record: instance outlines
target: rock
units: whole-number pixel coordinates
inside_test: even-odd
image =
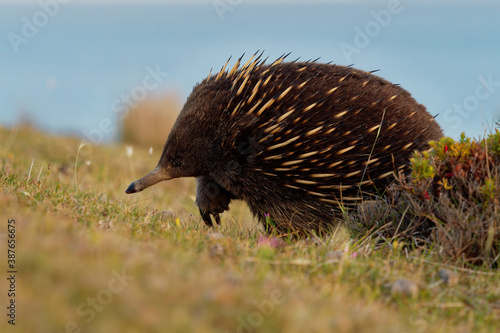
[[[211,244],[209,248],[209,253],[210,257],[217,258],[223,258],[224,256],[224,249],[222,245],[220,244]]]
[[[454,272],[448,269],[442,268],[444,269],[440,269],[438,273],[439,278],[448,285],[451,286],[458,284],[458,275]]]
[[[412,281],[404,279],[399,279],[392,283],[391,288],[391,295],[396,296],[398,296],[414,298],[417,296],[418,292],[418,287],[416,283]]]

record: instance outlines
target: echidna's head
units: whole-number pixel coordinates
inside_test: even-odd
[[[217,124],[210,116],[211,98],[203,93],[208,93],[202,89],[195,89],[186,102],[177,119],[169,135],[158,163],[157,167],[144,177],[134,182],[127,188],[126,193],[132,193],[139,192],[161,181],[175,178],[186,177],[198,177],[208,174],[216,162],[220,160],[217,135]]]

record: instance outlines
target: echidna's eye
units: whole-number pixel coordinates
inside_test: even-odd
[[[174,158],[172,162],[172,165],[175,167],[181,167],[182,165],[182,159],[178,156],[174,157]]]

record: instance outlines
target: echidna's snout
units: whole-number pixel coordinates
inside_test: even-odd
[[[140,179],[133,182],[128,187],[125,192],[128,194],[139,192],[161,181],[165,180],[170,179],[165,173],[157,167],[149,173]]]
[[[135,189],[135,182],[132,182],[126,190],[125,192],[128,194],[130,194],[134,193],[139,192],[139,191]]]

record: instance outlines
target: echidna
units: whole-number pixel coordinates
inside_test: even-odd
[[[169,135],[157,167],[147,175],[131,184],[125,193],[135,193],[161,181],[179,177],[196,177],[198,186],[196,201],[205,224],[212,226],[211,214],[219,224],[219,214],[227,210],[231,199],[243,199],[261,222],[272,221],[273,230],[281,233],[331,230],[342,207],[352,206],[370,194],[381,193],[394,177],[394,173],[406,168],[413,151],[427,149],[429,140],[439,139],[442,135],[441,129],[424,107],[416,102],[407,91],[371,73],[348,67],[311,61],[303,62],[297,61],[285,62],[286,55],[267,65],[259,55],[254,61],[255,55],[240,68],[241,57],[230,71],[226,71],[227,64],[216,74],[210,76],[194,87]]]

